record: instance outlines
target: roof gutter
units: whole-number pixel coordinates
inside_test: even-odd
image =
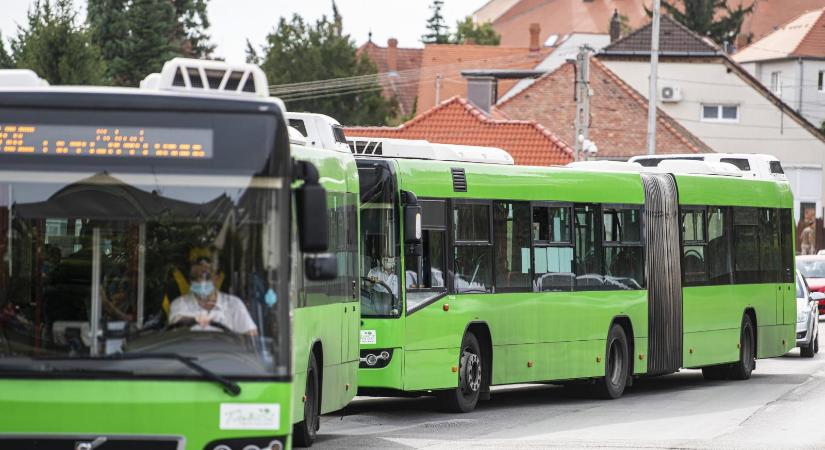
[[[716,51],[711,52],[709,51],[688,52],[672,51],[660,51],[658,56],[670,56],[693,57],[699,56],[700,57],[711,57],[720,56],[724,53]],[[608,50],[606,51],[602,51],[597,54],[597,57],[604,56],[641,56],[650,57],[650,50],[638,51],[626,51]]]

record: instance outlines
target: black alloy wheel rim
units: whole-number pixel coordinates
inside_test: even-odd
[[[480,391],[481,384],[481,373],[482,369],[481,365],[481,361],[478,355],[472,352],[470,348],[466,348],[462,353],[461,363],[463,375],[462,378],[462,392],[467,395],[472,395]]]

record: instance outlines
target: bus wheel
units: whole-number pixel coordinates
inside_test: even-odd
[[[605,374],[604,378],[598,380],[596,384],[596,392],[599,397],[607,399],[615,399],[622,395],[627,383],[629,365],[628,350],[628,344],[626,334],[623,328],[619,324],[614,324],[609,331],[606,346],[605,369]]]
[[[316,357],[312,354],[307,371],[307,377],[304,406],[304,413],[302,421],[294,425],[293,432],[293,438],[295,446],[300,447],[310,447],[316,439],[320,421],[319,382],[318,369]]]
[[[730,366],[728,370],[729,378],[737,380],[746,380],[750,378],[751,374],[755,367],[755,352],[754,331],[752,321],[749,315],[744,314],[742,321],[740,336],[740,356],[739,361]]]
[[[473,333],[466,333],[462,340],[459,364],[459,386],[454,389],[439,391],[437,395],[443,409],[448,412],[465,413],[474,410],[478,402],[481,390],[483,377],[483,367],[482,354],[479,342]]]

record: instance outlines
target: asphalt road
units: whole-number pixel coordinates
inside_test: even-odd
[[[322,417],[321,428],[315,448],[426,448],[430,449],[483,448],[756,448],[825,448],[825,348],[812,359],[799,358],[798,348],[781,358],[759,360],[751,379],[746,381],[705,381],[698,370],[684,370],[676,374],[637,381],[620,399],[609,401],[584,398],[562,387],[550,385],[520,385],[494,388],[491,401],[481,402],[477,410],[467,414],[449,414],[438,412],[433,399],[358,398],[345,410]],[[825,322],[820,322],[820,331],[825,333]]]

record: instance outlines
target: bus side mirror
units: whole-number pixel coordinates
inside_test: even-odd
[[[329,238],[329,221],[327,212],[326,191],[320,184],[306,183],[296,190],[296,208],[298,225],[299,245],[300,250],[305,253],[320,253],[328,250]]]
[[[316,281],[331,280],[336,278],[338,274],[337,272],[338,264],[335,255],[329,254],[320,254],[318,255],[307,255],[304,259],[304,272],[307,279]]]

